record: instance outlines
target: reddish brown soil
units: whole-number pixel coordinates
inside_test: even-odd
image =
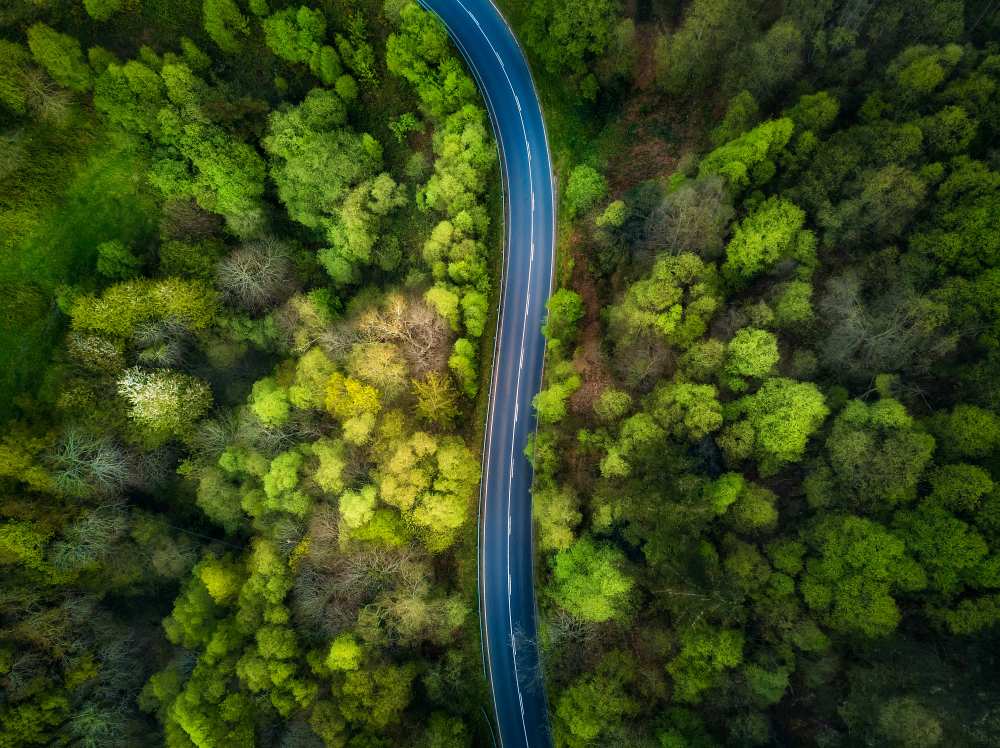
[[[574,357],[574,365],[584,383],[569,399],[569,411],[576,415],[589,416],[592,411],[592,406],[602,391],[613,383],[613,378],[609,370],[601,344],[602,336],[600,317],[602,302],[593,275],[589,270],[586,256],[582,250],[579,235],[574,235],[570,242],[570,251],[574,264],[569,286],[581,296],[585,311],[576,353]]]

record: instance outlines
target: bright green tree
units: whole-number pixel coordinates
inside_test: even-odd
[[[794,130],[794,122],[790,119],[784,118],[765,122],[737,138],[717,148],[706,155],[699,165],[699,177],[717,175],[724,178],[731,187],[737,191],[767,183],[776,173],[775,160],[789,141]]]
[[[203,25],[210,38],[225,52],[232,54],[239,52],[242,48],[243,38],[249,35],[250,29],[248,20],[234,0],[203,0]]]
[[[860,517],[845,515],[829,515],[819,520],[804,536],[812,551],[800,582],[800,590],[807,605],[818,614],[823,622],[834,630],[874,637],[886,636],[895,629],[901,618],[893,593],[918,591],[926,585],[926,578],[922,568],[907,554],[904,542],[877,523]]]
[[[709,322],[720,302],[714,265],[707,264],[694,254],[685,253],[678,255],[662,255],[658,257],[649,276],[632,284],[621,301],[608,309],[608,321],[614,341],[624,342],[646,332],[661,335],[667,342],[685,349],[705,333]]]
[[[555,602],[570,613],[584,620],[598,622],[624,618],[628,612],[629,597],[634,583],[624,570],[625,560],[623,554],[611,545],[598,544],[587,538],[576,541],[566,549],[557,553],[553,561],[553,579],[552,594]]]
[[[574,168],[570,174],[564,196],[564,203],[567,215],[571,218],[580,213],[588,211],[603,199],[607,193],[607,183],[603,176],[592,167],[585,165],[579,165]]]
[[[786,463],[799,461],[804,454],[808,439],[819,429],[829,412],[823,396],[814,384],[782,378],[773,378],[765,381],[757,392],[734,403],[734,411],[743,415],[751,446],[751,451],[765,474],[773,473]]]
[[[809,269],[815,264],[815,238],[810,231],[803,229],[806,214],[794,204],[781,198],[773,197],[766,201],[738,225],[726,249],[726,259],[722,271],[735,280],[745,281],[762,272],[766,272],[782,260],[794,260]]]
[[[307,64],[317,54],[326,34],[326,19],[321,11],[311,9],[305,6],[294,8],[286,8],[266,18],[262,23],[266,44],[277,56],[289,62]]]
[[[88,14],[96,21],[105,21],[109,19],[116,13],[122,10],[125,4],[125,0],[84,0],[84,6]]]
[[[767,376],[778,362],[780,358],[776,337],[768,331],[752,328],[742,328],[727,345],[725,372],[727,376],[726,383],[737,392],[746,388],[745,378],[761,378]]]
[[[39,22],[31,26],[27,31],[28,45],[36,62],[44,68],[57,83],[78,92],[87,92],[92,86],[92,74],[79,43],[75,38],[58,32],[43,23]]]
[[[667,664],[667,670],[673,680],[675,698],[682,703],[699,703],[706,691],[719,684],[725,671],[739,666],[743,659],[744,635],[738,630],[711,627],[703,624],[698,626],[688,626],[682,630],[680,652]]]

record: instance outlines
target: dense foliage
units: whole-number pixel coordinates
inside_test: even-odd
[[[693,2],[640,4],[635,18],[609,3],[512,3],[540,74],[563,178],[560,287],[549,307],[547,382],[536,403],[542,425],[533,448],[542,650],[557,746],[864,745],[880,746],[999,745],[997,631],[1000,624],[1000,450],[1000,357],[996,286],[1000,229],[1000,66],[997,15],[987,2]],[[606,77],[615,29],[634,25],[636,58],[631,87]],[[601,23],[567,24],[594,11]],[[581,83],[569,96],[558,75]]]
[[[489,744],[476,612],[475,509],[500,228],[495,154],[481,100],[440,24],[409,0],[6,0],[0,8],[0,713],[0,746],[294,746],[447,748]],[[999,746],[1000,543],[1000,13],[991,0],[689,0],[509,0],[503,2],[534,65],[561,181],[558,287],[548,305],[546,386],[534,401],[541,428],[531,444],[542,658],[556,746]]]
[[[4,256],[2,335],[5,423],[0,448],[0,745],[171,746],[462,746],[481,741],[484,695],[475,617],[474,514],[480,471],[480,350],[494,287],[496,157],[478,95],[438,23],[413,3],[323,3],[301,6],[257,0],[16,2],[0,10],[0,222]]]

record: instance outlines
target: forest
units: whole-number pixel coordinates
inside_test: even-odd
[[[0,446],[0,746],[459,746],[480,744],[486,689],[479,657],[474,558],[482,383],[489,373],[489,334],[502,232],[495,148],[477,90],[437,22],[411,2],[294,4],[200,0],[18,0],[0,9],[0,215],[3,261],[1,329],[4,424]]]
[[[39,746],[214,748],[467,748],[492,745],[477,607],[476,514],[504,232],[498,158],[484,103],[443,26],[412,0],[4,0],[0,9],[0,596],[0,748]],[[534,402],[540,428],[531,442],[539,641],[556,747],[707,748],[714,746],[1000,746],[1000,3],[983,0],[500,0],[528,55],[544,109],[559,184],[558,265],[546,323],[546,384]]]
[[[1000,746],[998,634],[1000,593],[1000,15],[994,3],[945,0],[923,2],[696,0],[687,3],[525,0],[510,5],[537,72],[561,179],[558,287],[548,306],[546,387],[535,400],[540,427],[532,449],[543,663],[556,746]]]

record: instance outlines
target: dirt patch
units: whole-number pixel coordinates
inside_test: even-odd
[[[682,155],[689,150],[702,150],[706,127],[706,113],[687,102],[674,99],[658,89],[656,83],[656,38],[662,29],[656,23],[642,23],[636,27],[636,47],[640,51],[633,70],[634,91],[628,98],[615,126],[615,138],[620,145],[616,148],[607,165],[606,174],[614,194],[619,195],[640,182],[657,177],[666,177],[675,170]]]
[[[635,35],[635,45],[639,52],[635,60],[634,77],[636,88],[640,90],[649,90],[654,87],[656,76],[656,38],[660,29],[649,23],[637,25]]]
[[[619,195],[637,184],[646,180],[667,175],[675,169],[678,159],[677,146],[657,137],[647,139],[640,139],[615,157],[608,165],[608,182],[614,194]]]
[[[581,387],[571,396],[568,403],[570,412],[576,415],[588,417],[592,414],[592,406],[603,390],[614,383],[601,345],[603,336],[600,318],[603,302],[593,274],[589,269],[589,264],[579,234],[574,234],[569,245],[574,264],[569,286],[581,296],[585,310],[576,352],[573,360],[574,366],[583,380]]]

